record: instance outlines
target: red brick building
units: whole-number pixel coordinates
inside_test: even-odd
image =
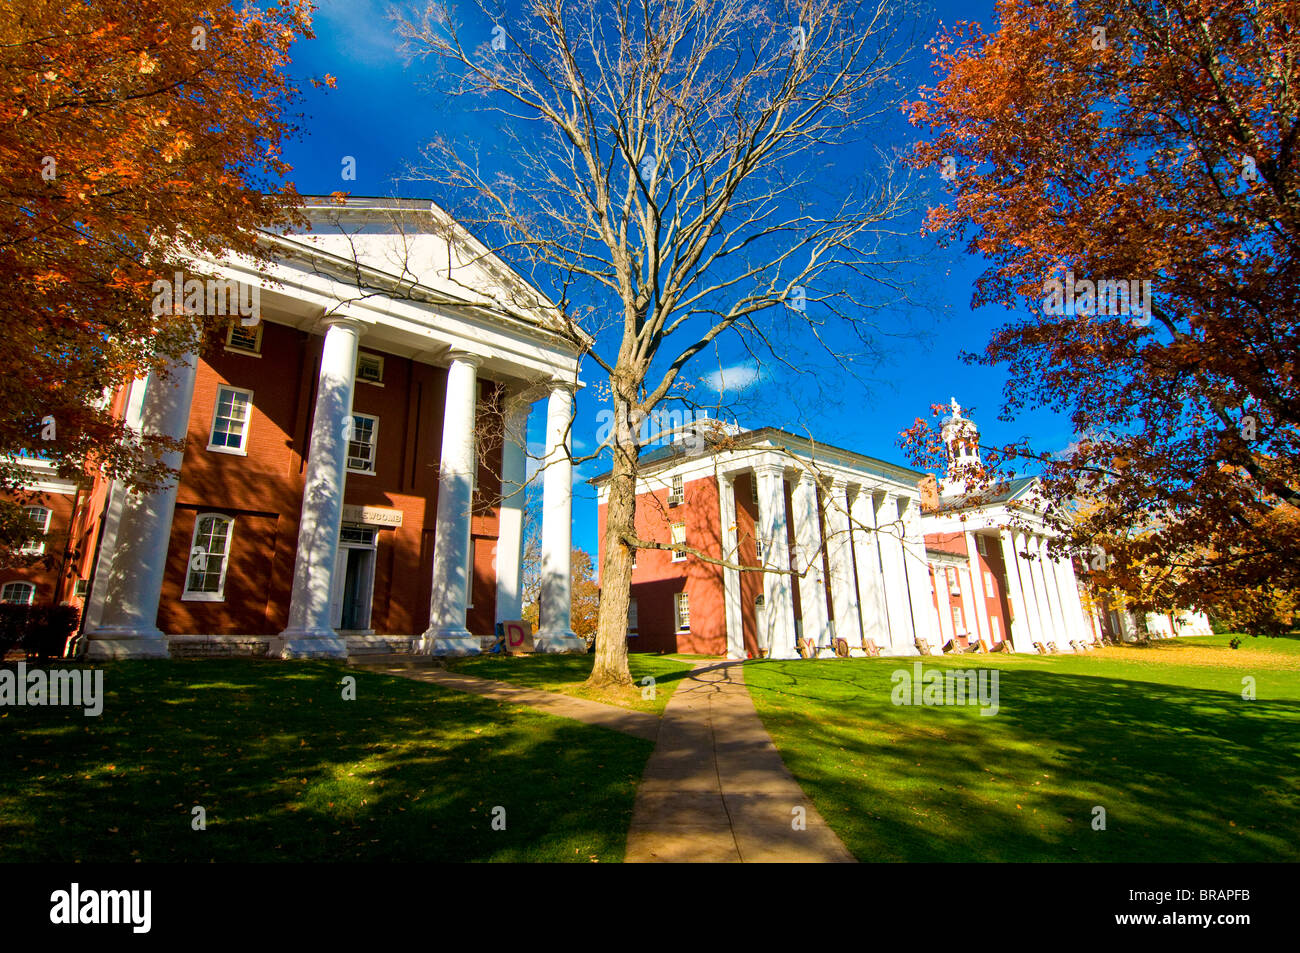
[[[198,650],[337,657],[350,651],[414,648],[434,654],[474,653],[499,620],[520,618],[523,486],[527,419],[532,402],[546,399],[544,559],[548,566],[537,645],[545,652],[582,648],[568,625],[572,469],[567,448],[578,355],[556,328],[550,304],[434,205],[353,198],[344,208],[327,201],[307,202],[312,227],[300,235],[265,234],[277,260],[270,269],[239,260],[204,263],[207,274],[257,290],[258,314],[234,318],[168,375],[153,374],[112,397],[130,427],[184,438],[184,453],[171,455],[180,480],[155,493],[135,493],[92,474],[80,485],[42,476],[40,462],[32,462],[34,504],[49,510],[48,540],[78,552],[55,566],[5,574],[11,595],[42,601],[76,601],[85,592],[85,630],[91,657],[144,657]]]
[[[683,652],[736,657],[795,657],[798,640],[810,638],[818,649],[830,653],[836,638],[860,655],[865,639],[894,654],[917,654],[919,641],[937,648],[938,631],[921,535],[918,472],[771,428],[733,433],[721,452],[693,432],[642,456],[637,489],[637,537],[670,547],[676,541],[687,549],[639,549],[632,577],[628,643],[632,651]],[[591,479],[598,492],[600,537],[603,547],[609,473]]]

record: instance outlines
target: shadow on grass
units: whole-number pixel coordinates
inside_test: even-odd
[[[206,660],[121,663],[107,667],[103,716],[88,719],[76,708],[0,708],[0,845],[0,859],[8,861],[332,861],[362,860],[441,861],[621,861],[636,787],[653,745],[642,739],[401,678],[354,671],[333,664]],[[356,676],[356,701],[342,699],[343,676]],[[192,830],[194,807],[206,810],[207,830]],[[505,830],[493,829],[494,807],[504,807]]]
[[[1000,667],[1000,710],[995,717],[980,716],[978,708],[894,706],[890,674],[914,661],[890,659],[864,664],[763,663],[746,667],[746,681],[764,721],[790,769],[849,848],[862,860],[1250,861],[1300,859],[1300,731],[1300,702],[1290,699],[1243,700],[1239,691],[1168,685],[1034,667]],[[1097,806],[1105,809],[1105,830],[1094,830]]]

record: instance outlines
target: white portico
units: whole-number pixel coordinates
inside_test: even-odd
[[[862,654],[866,639],[887,655],[918,655],[918,638],[937,646],[937,631],[920,530],[918,472],[771,428],[730,433],[725,451],[707,438],[713,423],[671,445],[643,454],[637,488],[640,532],[678,539],[719,559],[716,564],[682,553],[663,564],[648,554],[633,575],[633,594],[643,628],[670,588],[692,605],[690,620],[677,616],[679,631],[688,624],[697,649],[739,658],[759,653],[774,658],[798,658],[802,639],[818,654],[832,655],[838,639],[854,654]],[[599,501],[604,501],[603,477],[596,477]]]
[[[1094,642],[1093,628],[1084,612],[1073,561],[1052,549],[1050,542],[1060,534],[1046,518],[1037,478],[1027,477],[987,487],[982,477],[977,428],[953,399],[951,415],[944,420],[943,436],[948,449],[948,473],[937,485],[938,496],[922,520],[936,582],[938,617],[945,643],[960,637],[994,646],[1005,638],[1014,651],[1031,653],[1053,644],[1059,652],[1074,651],[1074,644]],[[953,593],[947,579],[956,580],[960,592]],[[959,618],[966,631],[957,631]]]
[[[497,621],[520,618],[527,422],[532,405],[544,400],[547,427],[538,479],[543,483],[545,588],[538,651],[584,650],[570,628],[569,607],[572,495],[568,441],[581,342],[564,332],[552,304],[437,207],[421,202],[353,198],[341,205],[324,198],[306,203],[310,226],[299,234],[262,236],[274,260],[270,265],[239,259],[203,263],[206,274],[256,288],[260,302],[256,323],[292,327],[323,342],[312,391],[286,626],[270,642],[270,653],[285,658],[342,657],[365,635],[343,634],[337,605],[343,581],[344,492],[355,481],[358,438],[354,431],[359,349],[446,369],[437,418],[422,420],[419,433],[385,435],[409,448],[437,447],[436,499],[427,546],[432,550],[428,627],[415,634],[413,651],[437,655],[477,654],[482,634],[466,628],[475,558],[471,537],[478,468],[478,436],[485,428],[484,385],[503,397],[504,431],[500,460],[494,610]],[[161,491],[141,495],[116,484],[111,490],[86,622],[90,658],[166,656],[169,639],[158,628],[159,603],[175,512],[176,482]],[[190,412],[195,369],[191,362],[170,375],[135,382],[128,401],[127,424],[188,441],[187,455],[207,444],[212,417]],[[200,550],[192,555],[195,572],[215,564],[216,555]],[[223,551],[222,578],[235,557]],[[256,389],[244,416],[258,409]]]

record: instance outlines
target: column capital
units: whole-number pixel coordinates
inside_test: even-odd
[[[753,465],[753,469],[756,475],[779,475],[783,480],[785,469],[783,465],[771,462],[761,462]]]
[[[454,363],[466,364],[477,369],[483,362],[483,356],[473,352],[458,350],[452,350],[447,353],[448,366]]]
[[[327,330],[334,327],[340,327],[354,331],[360,336],[364,333],[365,323],[361,319],[345,314],[324,315],[321,320],[321,326]]]
[[[573,396],[579,388],[578,381],[558,377],[552,377],[547,382],[547,387],[550,392],[561,390]]]

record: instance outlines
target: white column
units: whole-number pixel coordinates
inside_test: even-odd
[[[1066,622],[1061,600],[1060,589],[1056,579],[1055,566],[1050,557],[1047,538],[1039,536],[1036,541],[1040,567],[1043,575],[1049,615],[1059,650],[1065,651],[1070,649],[1068,642],[1072,636]]]
[[[938,564],[934,565],[934,588],[937,605],[937,615],[940,632],[940,646],[934,646],[936,651],[954,637],[955,633],[951,610],[951,594],[947,581],[947,565]]]
[[[856,648],[861,644],[862,628],[860,617],[858,585],[855,578],[849,514],[848,486],[844,480],[835,479],[824,497],[830,577],[829,581],[834,618],[834,633],[836,637],[846,640],[850,647]]]
[[[762,623],[767,627],[771,658],[786,659],[798,657],[795,647],[793,602],[790,574],[790,555],[788,543],[783,469],[778,464],[761,464],[754,469],[759,482],[760,508],[760,537],[764,542],[765,559],[764,586],[765,606]]]
[[[178,486],[177,479],[168,479],[160,489],[150,493],[124,492],[113,552],[101,552],[101,562],[109,561],[107,572],[103,574],[103,601],[96,629],[87,631],[87,659],[134,658],[167,658],[167,640],[156,623]],[[180,358],[168,378],[152,371],[145,386],[140,423],[141,433],[162,435],[183,440],[187,435],[198,357],[194,352]],[[160,461],[178,473],[183,460],[183,450],[163,453]]]
[[[1032,652],[1032,640],[1030,618],[1023,589],[1019,563],[1013,534],[1008,529],[999,529],[999,540],[1008,592],[1008,602],[1013,615],[1007,635],[1015,652]]]
[[[724,619],[727,647],[727,657],[733,659],[745,659],[741,605],[740,574],[738,569],[723,566]],[[721,547],[723,558],[732,563],[739,561],[734,479],[729,474],[719,474],[718,479]]]
[[[1072,629],[1076,633],[1075,637],[1082,641],[1093,641],[1095,636],[1087,615],[1083,608],[1072,558],[1064,556],[1057,559],[1055,563],[1059,582],[1063,596],[1063,604]]]
[[[416,643],[416,653],[445,656],[478,654],[481,650],[480,639],[469,632],[466,626],[469,586],[472,494],[475,468],[475,421],[478,395],[477,368],[481,360],[480,356],[461,352],[452,352],[447,376],[436,519],[429,626]]]
[[[889,645],[893,654],[914,655],[919,653],[916,646],[906,569],[903,539],[904,525],[900,515],[897,498],[885,491],[876,495],[876,520],[885,586],[885,594],[889,620]]]
[[[831,645],[830,628],[826,603],[826,594],[822,568],[822,536],[819,523],[816,481],[811,473],[802,472],[792,494],[794,512],[796,548],[798,555],[798,564],[794,568],[800,573],[798,580],[803,623],[802,630],[803,638],[812,638],[819,649]]]
[[[539,612],[539,630],[535,643],[535,651],[545,653],[586,652],[586,642],[571,629],[571,609],[572,461],[570,451],[570,435],[573,419],[573,383],[555,379],[551,384],[547,410],[547,431],[543,472],[542,572]]]
[[[1032,536],[1023,535],[1018,548],[1021,553],[1022,564],[1025,568],[1025,574],[1031,579],[1033,598],[1030,608],[1037,626],[1035,640],[1041,642],[1056,641],[1051,620],[1050,610],[1047,603],[1041,561],[1036,558],[1036,545]]]
[[[906,564],[916,639],[926,639],[936,653],[942,645],[933,591],[928,572],[928,562],[920,514],[920,504],[917,498],[900,498],[905,530]]]
[[[118,479],[110,484],[100,530],[99,557],[95,562],[88,600],[84,607],[84,631],[88,633],[99,628],[112,560],[112,555],[116,547],[117,529],[120,523],[123,509],[129,493],[124,480]],[[148,374],[132,381],[128,389],[124,421],[127,432],[140,432],[145,394],[147,389]]]
[[[975,606],[977,594],[974,590],[974,579],[969,564],[965,569],[958,567],[957,572],[961,594],[962,611],[965,633],[969,642],[973,643],[981,637]],[[978,573],[978,565],[974,571]],[[962,580],[963,572],[966,578]]]
[[[886,578],[881,560],[880,535],[877,531],[876,508],[873,492],[868,486],[858,486],[850,505],[853,553],[856,575],[859,609],[864,639],[872,639],[879,648],[884,649],[890,646],[890,628],[886,597]]]
[[[346,658],[346,642],[333,630],[331,613],[346,474],[347,446],[352,424],[352,408],[360,324],[343,318],[327,319],[307,461],[287,627],[272,644],[271,653],[283,658]]]
[[[980,557],[975,535],[968,531],[965,535],[972,587],[971,598],[974,609],[974,618],[968,620],[968,626],[992,648],[993,641],[987,608],[987,602],[984,579],[984,571],[981,565]]]
[[[525,503],[527,422],[531,406],[521,401],[507,410],[501,460],[501,502],[498,513],[498,536],[495,565],[497,592],[495,622],[513,621],[522,619],[522,582],[524,538],[523,529]]]

